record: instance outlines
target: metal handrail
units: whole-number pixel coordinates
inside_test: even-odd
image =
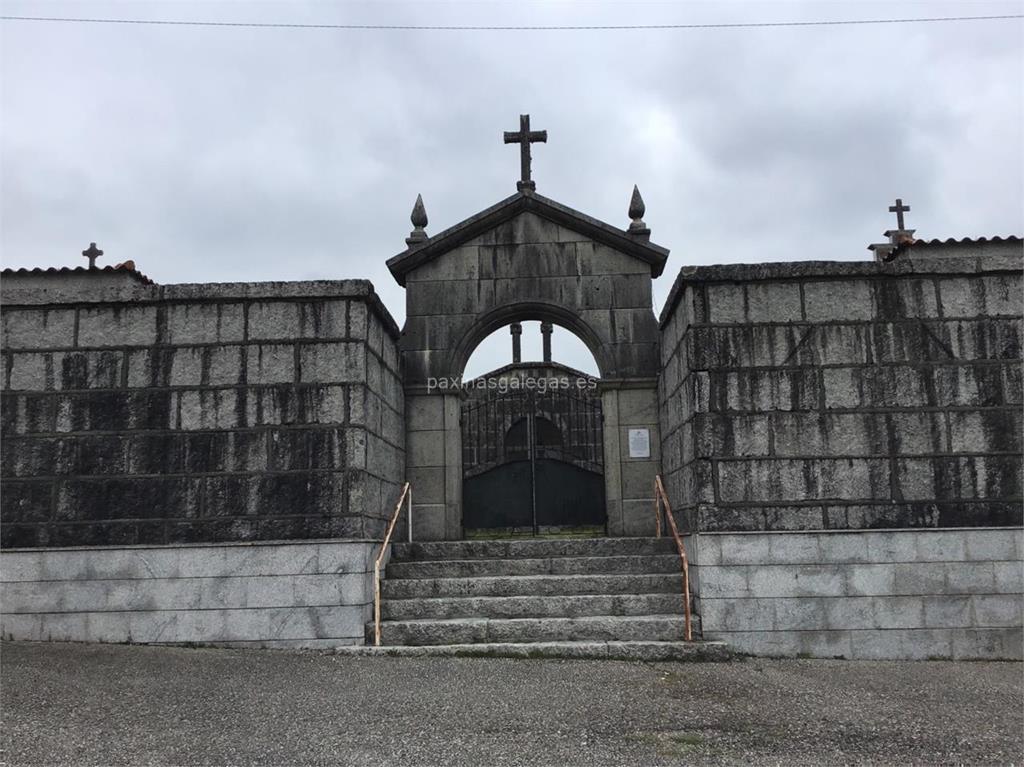
[[[406,481],[388,526],[379,552],[374,563],[374,636],[375,646],[380,646],[381,642],[381,582],[380,575],[381,565],[404,503],[408,497],[409,512],[408,517],[408,542],[412,542],[413,517],[412,508],[412,492],[411,483]]]
[[[660,475],[655,476],[655,497],[656,537],[660,538],[662,534],[662,526],[661,517],[664,503],[664,511],[669,523],[669,526],[680,556],[683,582],[685,625],[685,641],[692,641],[689,570],[688,559],[683,541],[680,535],[672,512],[670,503]]]

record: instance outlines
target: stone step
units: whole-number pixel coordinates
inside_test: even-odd
[[[658,554],[654,555],[604,556],[565,556],[549,558],[477,559],[410,561],[393,561],[386,567],[386,578],[391,579],[410,579],[501,576],[587,574],[647,574],[680,572],[680,560],[677,554]]]
[[[386,620],[399,620],[469,618],[475,617],[492,619],[542,617],[627,616],[658,614],[683,614],[683,602],[681,593],[625,594],[602,595],[486,597],[407,599],[387,599],[382,602],[382,617]]]
[[[572,641],[681,641],[684,637],[684,618],[680,615],[648,615],[644,616],[600,616],[569,618],[532,618],[510,619],[460,618],[435,620],[382,621],[382,645],[437,645],[495,643],[526,643]],[[374,624],[370,622],[365,627],[367,643],[373,643]],[[699,619],[693,618],[693,630],[695,637],[700,635]]]
[[[665,661],[720,662],[736,659],[735,655],[725,642],[711,641],[678,642],[674,641],[578,641],[573,642],[495,643],[408,646],[345,646],[334,649],[336,654],[350,656],[382,656],[415,657],[435,656],[450,657],[552,659],[585,659],[643,661],[650,662]]]
[[[386,599],[421,599],[435,597],[494,597],[517,596],[553,596],[591,594],[595,595],[664,593],[682,595],[682,577],[677,573],[659,574],[613,574],[513,576],[480,577],[466,578],[388,579],[382,580],[382,596]]]
[[[596,557],[603,556],[647,556],[673,553],[677,551],[671,538],[637,538],[536,538],[395,543],[392,548],[392,561],[491,559],[527,558],[534,559],[570,556]]]

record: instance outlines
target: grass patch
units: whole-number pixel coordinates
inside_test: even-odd
[[[627,736],[628,739],[647,744],[654,747],[658,756],[667,757],[685,757],[690,750],[696,747],[705,745],[704,737],[698,733],[686,732],[643,732]]]

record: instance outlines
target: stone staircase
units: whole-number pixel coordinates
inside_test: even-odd
[[[685,659],[720,660],[728,653],[722,643],[684,642],[684,618],[679,558],[671,539],[641,538],[475,540],[395,544],[382,586],[382,648],[360,648],[367,654],[438,655],[482,655],[532,657],[607,657],[654,660]],[[693,638],[700,638],[700,616],[692,615]],[[373,645],[373,622],[366,624],[367,645]]]

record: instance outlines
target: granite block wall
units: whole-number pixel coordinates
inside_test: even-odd
[[[83,641],[123,643],[200,643],[237,646],[323,648],[364,643],[364,623],[372,618],[374,541],[303,541],[291,543],[211,544],[40,549],[3,552],[0,580],[4,609],[0,619],[0,636],[5,639],[41,641]]]
[[[722,639],[739,651],[760,655],[834,657],[861,659],[1021,659],[1024,640],[1024,531],[1017,529],[961,529],[942,530],[715,533],[690,536],[700,583],[699,604],[704,639]]]
[[[1020,525],[1022,521],[1021,384],[1022,314],[1024,310],[1020,244],[1005,245],[1003,254],[974,258],[901,258],[889,263],[818,262],[685,268],[662,315],[662,372],[659,383],[665,481],[674,505],[688,529],[709,531],[838,529]]]
[[[396,343],[398,329],[367,281],[188,285],[69,284],[55,274],[49,280],[4,278],[2,297],[2,519],[0,537],[4,548],[294,539],[379,537],[404,477],[404,408]]]

